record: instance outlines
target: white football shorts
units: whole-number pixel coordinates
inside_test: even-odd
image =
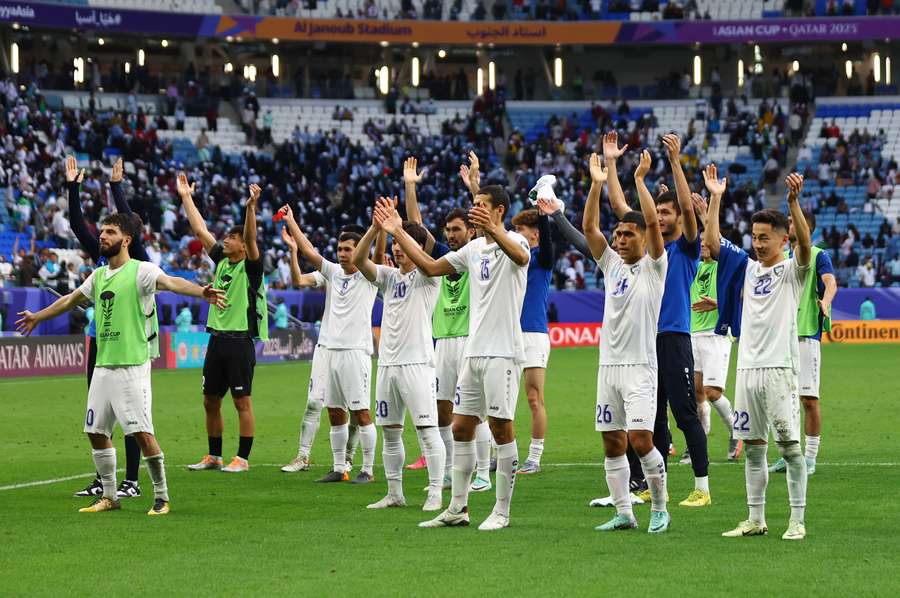
[[[366,351],[359,349],[336,350],[318,346],[315,351],[322,356],[321,366],[323,374],[324,397],[326,407],[354,411],[368,410],[370,401],[371,367],[372,362],[370,355]]]
[[[813,338],[799,338],[799,382],[800,396],[805,397],[812,397],[819,398],[821,363],[821,346],[820,341]]]
[[[451,401],[456,402],[456,396],[458,388],[459,375],[463,360],[465,345],[468,337],[462,335],[461,337],[441,338],[436,340],[435,351],[436,377],[436,397],[438,401]]]
[[[375,412],[377,425],[403,425],[407,409],[415,427],[437,426],[437,413],[435,367],[424,364],[408,364],[410,365],[379,366],[377,371]]]
[[[797,372],[790,368],[757,368],[737,370],[734,410],[733,433],[735,438],[743,440],[768,440],[770,426],[776,442],[800,441],[800,407]]]
[[[703,373],[703,386],[725,389],[726,385],[732,346],[732,342],[728,337],[712,333],[693,334],[691,339],[694,362],[694,371]]]
[[[601,432],[640,430],[653,431],[656,416],[658,375],[656,367],[645,364],[640,365],[602,365],[598,368],[596,409],[595,414],[595,430]]]
[[[478,417],[483,421],[488,417],[506,420],[514,420],[522,368],[520,363],[515,358],[499,357],[470,357],[463,360],[463,366],[460,373],[458,399],[454,407],[454,414]]]
[[[525,360],[523,364],[523,369],[536,368],[546,369],[548,363],[551,346],[549,334],[545,333],[523,332]]]
[[[89,389],[84,432],[91,434],[101,434],[110,438],[116,421],[126,435],[138,432],[154,434],[152,419],[151,363],[149,361],[144,364],[136,366],[110,367],[96,367]]]

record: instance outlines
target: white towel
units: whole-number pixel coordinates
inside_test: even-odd
[[[546,199],[563,209],[565,204],[557,197],[553,188],[557,178],[549,173],[540,177],[535,185],[529,193],[529,200],[532,205],[537,205],[537,199]]]

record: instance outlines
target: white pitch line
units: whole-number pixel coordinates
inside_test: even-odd
[[[95,472],[90,472],[63,477],[43,480],[32,481],[0,486],[0,492],[53,484],[78,479],[88,478],[95,476]],[[900,463],[894,462],[821,462],[816,465],[823,467],[866,467],[887,468],[900,467]],[[542,467],[555,468],[594,467],[601,468],[600,463],[579,462],[581,463],[544,463]],[[254,463],[254,467],[282,467],[284,464],[270,463]],[[720,462],[711,462],[710,466],[732,466],[735,464]],[[321,464],[310,464],[314,468],[320,468],[331,467],[331,465]],[[117,473],[123,473],[125,469],[118,469]],[[187,464],[176,467],[186,468]]]

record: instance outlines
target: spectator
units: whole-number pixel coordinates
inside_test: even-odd
[[[860,320],[871,321],[869,320],[874,320],[877,318],[875,305],[871,298],[867,296],[860,306]]]
[[[175,322],[178,332],[189,332],[192,330],[193,316],[191,311],[187,303],[182,303],[179,309],[179,311],[176,317]]]
[[[895,284],[900,283],[900,254],[895,254],[894,256],[887,265],[891,284]],[[2,266],[1,262],[0,266]]]
[[[288,310],[283,297],[279,297],[276,301],[277,306],[274,315],[274,324],[276,329],[288,329]]]
[[[870,288],[875,286],[876,278],[876,269],[871,258],[867,258],[866,261],[857,268],[857,274],[861,286],[864,287]]]

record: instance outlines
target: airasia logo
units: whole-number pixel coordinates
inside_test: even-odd
[[[549,335],[552,348],[563,347],[599,346],[601,323],[566,323],[564,324],[550,324],[549,329]]]

